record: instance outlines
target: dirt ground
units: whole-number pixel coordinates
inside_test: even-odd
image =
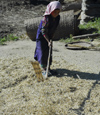
[[[100,115],[100,51],[90,50],[70,50],[65,47],[65,43],[60,42],[58,41],[54,41],[53,46],[53,62],[51,68],[57,72],[57,74],[53,75],[43,82],[37,82],[36,76],[32,66],[29,61],[32,60],[34,61],[34,52],[36,43],[27,38],[27,35],[22,35],[23,39],[18,40],[18,41],[11,42],[7,42],[6,45],[0,46],[0,115]],[[44,11],[39,9],[43,5],[37,5],[35,10],[24,10],[22,7],[22,10],[14,8],[12,8],[12,12],[5,13],[4,18],[0,18],[5,25],[5,20],[9,26],[6,27],[10,28],[5,32],[12,32],[10,27],[16,27],[18,31],[22,30],[21,26],[21,24],[23,28],[23,23],[21,23],[25,19],[37,16],[37,11]],[[96,45],[100,45],[99,41],[94,40],[92,43]],[[17,35],[17,32],[15,28],[14,30]],[[15,22],[14,17],[18,20],[16,21]],[[14,16],[15,11],[16,9],[16,15]],[[19,10],[20,11],[20,18],[19,15]],[[18,23],[20,23],[20,27],[19,25],[18,27]],[[11,24],[16,24],[12,26]],[[23,20],[23,16],[25,17]],[[6,28],[2,28],[2,30],[4,29]],[[23,15],[21,15],[22,12]],[[10,22],[12,21],[13,23]]]
[[[26,30],[25,29],[24,21],[28,19],[33,19],[31,18],[42,16],[44,14],[46,7],[48,3],[49,2],[44,1],[46,0],[36,3],[38,4],[30,4],[30,1],[32,0],[9,0],[11,1],[5,0],[0,0],[0,38],[2,38],[10,34],[15,34],[17,36],[21,36],[19,35],[25,34]],[[67,7],[70,6],[68,5],[74,1],[82,1],[80,0],[65,0],[65,4],[63,4],[63,8],[66,9],[64,6],[67,5]],[[69,4],[66,3],[68,2]]]

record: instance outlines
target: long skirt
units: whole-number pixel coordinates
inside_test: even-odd
[[[36,40],[36,47],[34,57],[34,59],[40,63],[43,67],[47,67],[48,58],[49,52],[49,48],[48,43],[45,38],[44,39],[40,39]],[[52,61],[52,49],[51,47],[50,57],[50,61],[49,65],[51,65]]]

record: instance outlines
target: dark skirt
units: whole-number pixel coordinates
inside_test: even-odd
[[[36,40],[36,47],[34,57],[34,59],[40,63],[43,67],[46,67],[47,65],[48,60],[49,50],[48,43],[44,37],[40,37],[42,38]],[[51,50],[50,55],[51,53],[50,58],[50,66],[52,62],[52,47]]]

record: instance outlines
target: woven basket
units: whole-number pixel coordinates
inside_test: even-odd
[[[60,22],[55,34],[54,40],[59,40],[60,38],[64,38],[70,35],[70,34],[74,34],[74,13],[72,9],[71,11],[67,11],[63,12],[60,13]],[[36,39],[36,35],[39,24],[42,18],[43,17],[40,17],[36,18],[25,20],[24,25],[25,23],[26,32],[29,37],[32,41],[35,41]]]

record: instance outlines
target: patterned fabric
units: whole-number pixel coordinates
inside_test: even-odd
[[[42,26],[41,31],[43,36],[47,36],[44,34],[48,33],[48,30],[49,20],[48,16],[44,16],[42,20]]]

